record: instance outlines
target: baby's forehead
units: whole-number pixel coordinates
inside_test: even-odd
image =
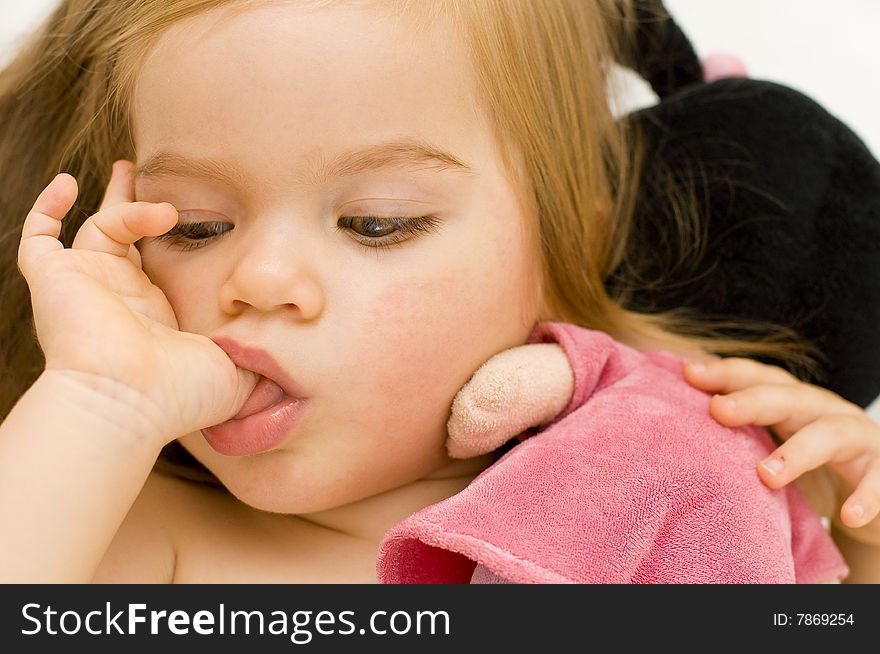
[[[471,65],[465,49],[447,21],[435,18],[430,21],[411,21],[397,14],[389,21],[389,12],[358,9],[362,5],[375,6],[375,2],[349,4],[340,2],[302,3],[257,2],[218,8],[186,17],[171,24],[154,37],[150,46],[140,50],[138,87],[149,85],[152,71],[157,68],[166,88],[185,83],[195,89],[229,85],[244,78],[255,91],[263,84],[271,84],[279,93],[295,88],[303,89],[317,81],[332,90],[344,83],[367,100],[377,92],[387,93],[388,100],[407,101],[402,95],[413,84],[426,93],[441,87],[463,100],[472,100]]]
[[[175,143],[179,151],[202,152],[208,144],[246,162],[259,157],[276,166],[288,166],[290,154],[316,174],[327,174],[327,170],[363,167],[365,156],[372,163],[378,158],[434,160],[432,166],[467,168],[460,163],[475,158],[490,138],[488,122],[478,109],[474,83],[464,48],[455,49],[441,30],[430,48],[401,21],[388,21],[383,13],[353,9],[348,4],[334,3],[305,11],[298,3],[260,3],[253,9],[230,14],[196,16],[168,29],[141,65],[132,104],[133,128],[136,143],[153,154]],[[354,143],[373,147],[385,143],[385,153],[366,152],[341,160]]]
[[[445,48],[452,47],[459,37],[450,13],[442,11],[443,4],[429,1],[392,0],[251,0],[202,2],[195,5],[190,1],[172,1],[167,2],[167,9],[146,17],[146,35],[139,39],[135,36],[134,40],[149,47],[178,40],[191,45],[224,33],[233,34],[247,26],[257,26],[265,37],[252,40],[256,44],[271,42],[271,36],[294,36],[297,32],[328,41],[372,39],[387,50],[414,40],[416,47],[433,38],[442,38]],[[382,36],[394,31],[403,39],[392,42],[382,40]],[[174,11],[176,5],[181,5],[182,11]]]

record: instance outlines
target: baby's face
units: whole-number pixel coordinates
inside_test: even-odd
[[[134,100],[135,139],[140,167],[161,154],[164,165],[137,179],[137,200],[171,203],[181,211],[180,223],[208,223],[187,245],[148,238],[139,243],[146,273],[166,293],[183,330],[212,337],[224,336],[268,351],[309,398],[308,416],[275,449],[248,456],[224,456],[212,449],[199,431],[181,440],[240,499],[260,509],[291,513],[318,511],[403,485],[447,467],[445,426],[454,395],[480,365],[498,351],[524,343],[537,317],[539,262],[511,181],[507,179],[489,126],[480,111],[465,49],[449,27],[437,24],[422,32],[377,10],[350,3],[316,10],[281,2],[232,16],[208,13],[170,28],[151,52],[142,68]],[[417,161],[415,145],[429,146],[455,159]],[[226,174],[208,173],[183,159],[219,162]],[[397,223],[348,220],[352,215],[399,219]],[[424,215],[431,220],[401,226]]]

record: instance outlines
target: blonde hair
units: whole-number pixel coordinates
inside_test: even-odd
[[[625,0],[394,0],[378,4],[426,22],[444,14],[459,31],[470,53],[480,92],[509,170],[517,177],[537,220],[534,227],[542,252],[548,319],[565,321],[604,331],[625,342],[655,341],[694,344],[719,354],[762,354],[793,362],[808,362],[808,348],[785,329],[764,325],[749,339],[722,338],[715,332],[720,325],[697,320],[681,312],[647,315],[627,310],[605,287],[610,274],[627,263],[627,246],[639,181],[640,145],[630,122],[613,118],[607,93],[611,61],[629,61],[635,21],[632,7]],[[158,37],[174,23],[213,8],[243,9],[266,0],[64,0],[0,75],[0,170],[0,305],[0,416],[4,416],[43,369],[43,357],[33,333],[28,290],[16,267],[17,246],[23,219],[37,194],[59,170],[72,173],[80,184],[80,196],[60,235],[68,248],[82,222],[98,208],[113,160],[136,158],[131,136],[130,101],[140,64]],[[687,242],[694,209],[675,201],[676,224],[669,226]],[[330,4],[339,0],[318,0],[312,4]]]

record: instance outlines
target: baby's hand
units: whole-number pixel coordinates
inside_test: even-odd
[[[825,464],[835,473],[837,502],[848,496],[834,520],[836,526],[854,540],[880,545],[880,436],[880,427],[858,406],[825,389],[802,382],[782,369],[745,359],[729,358],[721,360],[710,360],[685,365],[685,379],[701,390],[722,394],[713,398],[709,407],[713,417],[724,425],[733,427],[754,424],[770,427],[776,436],[785,442],[756,467],[760,478],[769,487],[778,488]]]
[[[68,250],[58,241],[63,218],[72,207],[78,192],[76,180],[68,174],[58,175],[39,196],[24,222],[17,263],[30,288],[37,337],[44,353],[48,374],[61,374],[90,389],[97,401],[131,402],[133,419],[142,418],[159,445],[201,428],[221,422],[235,415],[258,380],[255,374],[237,369],[221,348],[207,337],[179,331],[176,317],[162,290],[153,285],[142,269],[140,257],[134,243],[142,237],[161,235],[176,224],[178,213],[171,205],[134,202],[132,163],[116,162],[100,211],[84,222]]]
[[[456,396],[447,426],[448,432],[447,450],[451,458],[469,458],[493,451],[509,440],[531,427],[540,427],[552,421],[568,404],[573,393],[574,379],[568,360],[561,347],[551,343],[519,346],[499,353],[482,365]]]

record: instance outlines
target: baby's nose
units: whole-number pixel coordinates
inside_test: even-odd
[[[315,320],[323,311],[325,302],[324,291],[307,244],[302,243],[290,244],[281,239],[277,239],[267,247],[253,246],[240,253],[221,289],[219,301],[223,312],[233,315],[251,307],[262,312],[270,312],[279,309],[295,309],[303,320]]]

